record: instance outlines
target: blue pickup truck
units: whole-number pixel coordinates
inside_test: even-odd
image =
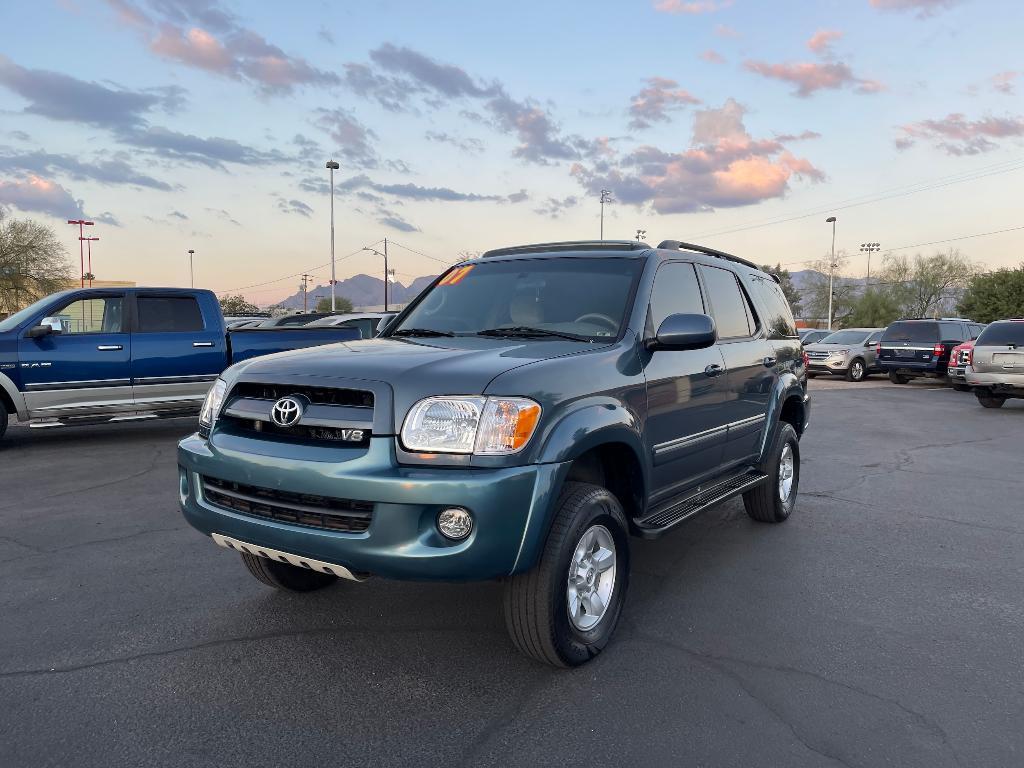
[[[228,365],[261,355],[359,338],[359,329],[324,327],[226,330],[216,295],[206,290],[158,288],[98,289],[67,290],[44,298],[0,322],[0,439],[4,434],[11,414],[40,427],[99,421],[117,421],[197,413],[211,383]]]

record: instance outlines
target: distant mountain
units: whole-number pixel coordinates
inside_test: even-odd
[[[335,288],[336,296],[348,298],[355,308],[384,305],[384,280],[365,274],[359,274],[339,281]],[[407,304],[435,279],[436,275],[417,277],[408,287],[398,282],[391,283],[388,292],[389,304]],[[309,289],[307,301],[309,310],[313,310],[319,298],[329,298],[331,294],[330,284]],[[296,309],[303,309],[303,293],[299,291],[279,302],[280,306]]]

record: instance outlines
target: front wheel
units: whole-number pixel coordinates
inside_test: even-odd
[[[995,409],[1001,408],[1004,405],[1006,398],[1001,396],[996,396],[989,394],[978,393],[977,398],[979,402],[984,408]]]
[[[7,412],[2,403],[0,403],[0,439],[2,439],[7,429],[9,420],[9,416]]]
[[[507,628],[513,642],[522,653],[539,661],[558,667],[578,666],[597,655],[607,644],[616,626],[624,603],[629,573],[628,527],[622,508],[615,496],[602,486],[568,481],[559,498],[553,523],[539,563],[529,572],[515,575],[507,581],[504,596],[504,610]]]
[[[768,477],[767,481],[743,494],[744,506],[749,517],[759,522],[780,523],[788,519],[794,507],[799,487],[800,471],[800,457],[798,437],[793,425],[781,421],[771,451],[770,457],[763,469]]]
[[[846,379],[851,382],[859,382],[863,381],[866,375],[866,367],[864,362],[861,358],[856,358],[851,363],[846,372]]]
[[[903,385],[909,383],[909,377],[904,375],[898,374],[894,371],[890,371],[888,375],[889,380],[893,383]]]

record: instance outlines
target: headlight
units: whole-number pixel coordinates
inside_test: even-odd
[[[209,434],[218,415],[222,405],[226,391],[226,385],[223,379],[217,378],[209,391],[205,400],[200,414],[199,423],[201,431]]]
[[[528,443],[538,423],[542,408],[531,399],[514,397],[451,396],[426,398],[413,406],[406,418],[401,433],[402,444],[412,452],[494,455],[515,454]]]
[[[843,349],[841,350],[833,350],[830,354],[833,356],[845,356],[849,353],[849,349]]]

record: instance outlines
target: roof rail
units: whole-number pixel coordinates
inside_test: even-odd
[[[650,249],[651,246],[644,242],[632,240],[583,240],[523,245],[489,250],[482,254],[481,258],[487,258],[500,256],[565,251],[621,251],[625,250],[636,251]]]
[[[763,271],[757,264],[728,253],[707,247],[675,240],[664,240],[657,246],[659,249],[678,250],[682,249],[692,251],[738,263],[759,271]],[[779,278],[773,275],[778,283]]]

